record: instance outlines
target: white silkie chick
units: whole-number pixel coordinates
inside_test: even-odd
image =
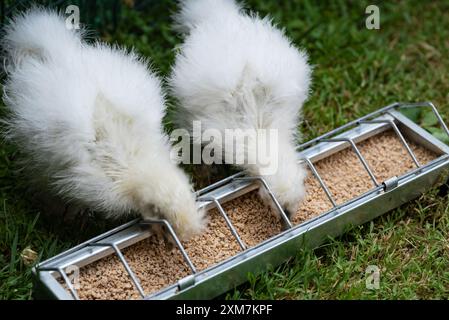
[[[165,110],[164,97],[159,79],[148,68],[148,63],[135,54],[99,43],[92,45],[85,43],[80,33],[67,28],[63,17],[55,12],[42,9],[34,9],[14,19],[7,29],[3,44],[5,50],[8,79],[5,85],[4,100],[11,114],[5,121],[7,128],[6,136],[15,142],[26,155],[27,167],[36,174],[38,180],[46,180],[51,190],[66,200],[103,212],[109,217],[116,217],[133,212],[140,213],[143,218],[165,218],[170,222],[181,238],[186,238],[200,231],[204,225],[203,212],[198,210],[195,197],[188,177],[170,158],[171,147],[161,124]]]
[[[264,177],[287,214],[291,216],[295,214],[305,193],[304,182],[306,171],[298,162],[295,146],[301,108],[308,95],[312,68],[308,65],[306,54],[295,47],[282,31],[276,28],[269,18],[260,18],[255,14],[245,14],[239,4],[232,0],[187,0],[180,2],[181,10],[175,17],[177,28],[186,34],[176,59],[170,80],[170,87],[180,106],[177,118],[178,125],[187,128],[192,128],[192,121],[201,121],[201,131],[218,130],[225,137],[225,129],[249,129],[262,134],[264,130],[275,129],[278,133],[278,147],[270,151],[268,162],[257,157],[257,161],[251,162],[248,154],[235,154],[232,143],[224,139],[209,143],[224,156],[226,163],[233,163],[226,160],[234,156],[245,157],[246,163],[241,165],[250,175]],[[268,136],[256,139],[249,137],[238,149],[247,152],[262,150],[267,143]],[[271,202],[261,187],[261,197]],[[201,143],[200,139],[193,143]]]

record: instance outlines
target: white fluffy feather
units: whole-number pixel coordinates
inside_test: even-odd
[[[182,237],[188,237],[203,228],[203,212],[198,211],[193,192],[188,178],[170,159],[170,147],[167,136],[163,132],[161,123],[164,112],[164,97],[159,79],[149,71],[147,63],[134,54],[98,43],[94,45],[84,43],[79,33],[66,28],[63,17],[54,12],[41,9],[35,9],[16,18],[8,28],[4,41],[7,57],[8,80],[5,85],[4,100],[12,115],[6,120],[8,127],[7,136],[16,142],[28,156],[28,163],[41,178],[47,180],[53,190],[69,201],[75,201],[111,216],[116,216],[136,211],[146,218],[162,217],[168,219]]]
[[[277,129],[279,134],[279,165],[276,174],[264,176],[285,209],[291,214],[295,214],[298,206],[304,195],[304,186],[305,170],[297,164],[298,160],[295,151],[295,143],[301,108],[308,95],[311,73],[306,54],[295,47],[281,30],[277,29],[268,18],[260,18],[254,14],[248,15],[243,12],[239,4],[232,0],[182,0],[180,12],[175,16],[177,26],[186,33],[185,40],[176,59],[170,81],[172,91],[181,104],[177,119],[180,126],[191,128],[193,120],[201,121],[202,129],[217,129],[222,132],[226,129]],[[262,169],[259,164],[242,166],[253,175],[262,175]],[[246,146],[247,150],[253,150],[266,141],[250,140]],[[223,153],[234,153],[225,144]]]

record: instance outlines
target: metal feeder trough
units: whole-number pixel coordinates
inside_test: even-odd
[[[363,224],[419,196],[431,187],[447,182],[449,175],[449,147],[400,113],[401,109],[418,107],[429,108],[433,111],[445,132],[449,135],[448,129],[432,102],[411,104],[395,103],[363,117],[299,146],[298,151],[298,161],[305,162],[318,181],[334,208],[294,227],[291,223],[263,178],[248,177],[241,173],[229,177],[197,192],[197,198],[200,206],[210,209],[216,207],[224,218],[232,234],[237,239],[242,251],[220,263],[201,271],[197,270],[168,222],[164,220],[144,221],[137,219],[96,237],[39,264],[33,270],[35,281],[34,294],[36,298],[71,299],[80,299],[67,274],[73,265],[80,268],[112,254],[117,255],[142,299],[206,299],[215,297],[245,282],[249,272],[256,274],[267,269],[269,265],[276,266],[284,262],[303,247],[314,248],[321,244],[330,236],[337,236],[345,232],[348,226]],[[192,273],[175,283],[149,295],[145,295],[144,291],[121,251],[122,249],[145,239],[152,234],[150,228],[141,226],[145,224],[163,224],[174,239]],[[247,248],[223,209],[222,204],[258,188],[266,188],[280,213],[284,227],[283,231],[275,236],[251,248]],[[367,192],[338,206],[331,193],[314,167],[314,163],[348,147],[352,148],[373,181],[374,187]],[[377,134],[392,128],[414,161],[416,168],[399,177],[394,177],[385,181],[377,181],[356,144]],[[438,157],[425,165],[420,165],[407,143],[406,139],[422,146],[436,153]]]

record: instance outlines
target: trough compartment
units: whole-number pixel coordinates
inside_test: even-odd
[[[211,299],[247,281],[248,273],[257,274],[284,262],[303,248],[316,248],[328,238],[340,235],[351,226],[363,224],[417,197],[432,187],[445,183],[449,176],[449,147],[403,115],[400,110],[411,108],[427,108],[434,113],[445,133],[449,135],[448,129],[432,103],[394,103],[310,141],[298,146],[298,160],[308,169],[309,175],[306,181],[307,195],[298,212],[291,220],[284,212],[263,178],[246,176],[242,173],[238,173],[196,192],[198,204],[208,210],[209,224],[206,234],[182,243],[166,220],[144,221],[137,219],[109,231],[36,265],[33,269],[35,298],[48,299]],[[260,201],[257,192],[258,188],[265,188],[274,204],[268,207]],[[173,240],[171,245],[156,235],[154,226],[158,226]]]

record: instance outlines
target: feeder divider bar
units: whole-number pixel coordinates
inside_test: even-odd
[[[166,227],[172,238],[181,252],[185,261],[186,261],[193,274],[197,273],[197,271],[193,263],[188,255],[186,251],[171,225],[167,220],[163,219],[147,219],[140,222],[140,225],[146,225],[161,224]]]
[[[80,300],[75,288],[62,267],[42,267],[44,268],[39,268],[39,272],[53,271],[59,273],[67,286],[70,292],[70,293],[75,300]]]
[[[448,136],[449,138],[449,130],[446,124],[439,113],[436,107],[433,103],[429,101],[430,102],[416,103],[399,103],[398,109],[403,109],[411,108],[424,107],[430,107],[437,118],[438,121]]]
[[[348,142],[354,151],[361,162],[363,166],[368,173],[375,186],[378,187],[379,185],[372,171],[369,167],[365,159],[356,145],[352,139],[348,138],[334,138],[330,139],[323,139],[320,141],[325,142]]]
[[[391,126],[403,145],[404,146],[411,157],[413,161],[418,168],[421,167],[421,166],[418,160],[413,152],[397,126],[394,121],[395,120],[370,120],[368,121],[360,121],[361,124],[365,123],[366,124],[386,123],[391,125],[389,126]]]
[[[334,199],[330,191],[327,186],[324,182],[313,164],[308,157],[301,160],[306,163],[312,172],[315,177],[318,181],[321,187],[325,193],[329,200],[332,204],[334,208],[337,207],[336,201]]]
[[[100,241],[109,237],[115,235],[121,231],[127,230],[130,227],[135,225],[142,219],[136,218],[124,224],[112,229],[89,240],[85,242],[79,244],[74,247],[52,257],[46,260],[40,264],[39,269],[43,269],[45,267],[50,267],[54,261],[57,261],[87,246],[91,243]]]
[[[97,243],[93,243],[89,244],[89,246],[110,247],[112,248],[118,257],[132,281],[135,287],[143,299],[145,297],[145,293],[141,285],[139,280],[134,273],[130,267],[124,256],[120,250],[115,244],[111,243],[105,243],[95,242]]]
[[[284,224],[288,229],[292,228],[292,224],[289,219],[282,207],[277,199],[266,181],[263,177],[259,176],[244,176],[246,177],[242,177],[234,178],[234,180],[250,181],[257,181],[261,182],[266,191],[267,191],[280,214]]]
[[[384,113],[391,109],[399,106],[401,104],[396,102],[390,105],[384,107],[369,114],[355,120],[349,122],[341,126],[326,133],[300,145],[297,148],[298,151],[304,149],[321,141],[326,138],[331,137],[339,133],[356,125],[360,121],[362,121]]]
[[[247,246],[246,245],[239,235],[225,211],[224,209],[218,200],[214,197],[201,197],[203,198],[198,198],[197,201],[212,201],[215,205],[224,219],[233,236],[234,236],[242,250],[246,250]]]

